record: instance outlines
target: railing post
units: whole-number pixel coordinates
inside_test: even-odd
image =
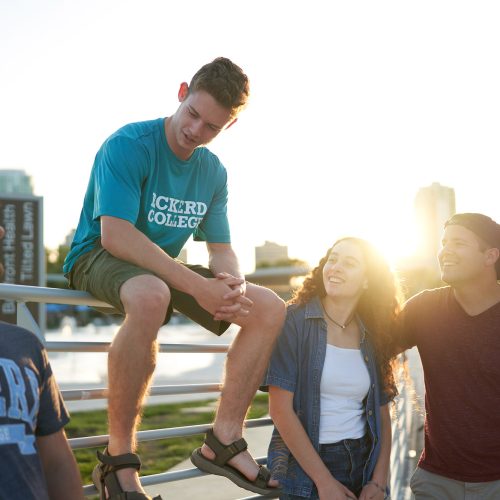
[[[30,311],[25,302],[17,301],[17,325],[27,329],[32,332],[45,344],[45,340],[44,335],[41,329],[33,317]]]

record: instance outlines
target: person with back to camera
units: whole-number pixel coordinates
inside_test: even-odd
[[[388,490],[389,465],[391,446],[391,427],[389,405],[397,392],[394,382],[391,334],[393,321],[399,310],[399,287],[387,264],[366,240],[347,236],[335,242],[304,282],[289,304],[285,323],[272,355],[265,383],[269,386],[270,411],[275,427],[269,447],[268,462],[274,479],[279,480],[282,491],[280,499],[319,499],[323,500],[368,499],[383,500]]]
[[[100,463],[94,471],[94,481],[104,499],[118,497],[126,492],[132,498],[147,498],[138,479],[139,458],[135,453],[135,434],[142,406],[156,363],[158,329],[167,322],[174,308],[219,336],[233,323],[242,327],[229,349],[221,397],[213,427],[207,434],[205,444],[192,454],[192,461],[202,470],[228,477],[242,487],[263,494],[275,491],[276,481],[270,481],[267,469],[258,465],[247,451],[242,429],[246,412],[264,374],[271,351],[284,319],[285,304],[270,290],[245,282],[232,247],[227,216],[227,172],[217,157],[204,147],[223,130],[234,124],[249,95],[248,78],[239,67],[226,58],[218,58],[200,68],[189,84],[181,83],[178,94],[179,108],[168,118],[126,125],[107,138],[96,156],[76,233],[64,267],[71,287],[87,291],[120,311],[125,318],[110,348],[108,359],[109,397],[108,401],[109,441],[106,451],[98,454]],[[191,235],[206,242],[209,255],[209,269],[186,265],[174,259]]]
[[[500,496],[500,283],[500,225],[487,216],[479,213],[460,213],[451,217],[445,224],[441,250],[438,255],[442,279],[448,286],[422,292],[411,298],[405,305],[398,320],[399,350],[417,346],[422,363],[425,383],[425,421],[424,448],[410,484],[416,500],[432,499],[449,500],[498,500]]]
[[[64,432],[64,427],[70,420],[49,363],[47,353],[39,339],[31,332],[23,328],[0,321],[0,499],[9,500],[51,500],[84,499],[83,490],[77,464]],[[4,237],[5,231],[0,225],[0,239]],[[0,277],[3,276],[3,266],[0,262]]]

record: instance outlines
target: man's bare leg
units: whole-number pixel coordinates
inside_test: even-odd
[[[242,437],[243,423],[251,401],[263,379],[275,341],[281,330],[285,316],[285,304],[272,291],[248,284],[246,295],[254,302],[250,316],[240,320],[242,327],[231,346],[226,360],[224,382],[221,397],[213,427],[215,436],[224,444],[229,444]],[[248,452],[244,452],[237,455],[228,462],[252,481],[256,478],[259,467]],[[202,454],[209,459],[214,459],[214,453],[205,443],[202,448]],[[270,486],[278,486],[278,481],[271,481]]]
[[[110,348],[108,358],[108,383],[109,391],[108,400],[109,438],[108,450],[111,456],[134,452],[136,448],[135,435],[140,419],[142,404],[147,392],[156,364],[158,330],[163,323],[170,299],[170,293],[166,284],[154,276],[145,275],[135,277],[124,283],[120,291],[120,296],[126,312],[125,319]],[[117,473],[123,491],[143,491],[135,469],[123,469]]]

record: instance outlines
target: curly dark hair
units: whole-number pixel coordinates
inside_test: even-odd
[[[223,106],[231,110],[231,117],[236,117],[239,112],[246,106],[249,96],[249,80],[247,76],[240,67],[233,63],[229,58],[219,57],[201,67],[193,77],[189,85],[189,91],[203,90],[207,92],[219,103]]]
[[[395,384],[394,374],[397,363],[393,346],[394,321],[400,310],[403,298],[398,281],[387,263],[374,246],[364,239],[353,237],[345,237],[336,241],[321,260],[305,279],[302,286],[296,291],[289,303],[303,305],[309,302],[315,297],[324,298],[326,294],[323,279],[323,269],[333,248],[342,241],[352,241],[361,249],[365,261],[368,286],[360,298],[356,308],[356,313],[360,316],[368,330],[375,352],[380,371],[384,389],[389,392],[393,391]]]

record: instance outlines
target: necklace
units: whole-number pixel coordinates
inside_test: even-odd
[[[345,324],[342,324],[338,322],[330,316],[326,310],[326,309],[323,305],[323,310],[328,319],[333,323],[339,327],[343,330],[351,323],[354,317],[354,315],[353,315],[349,318]]]

